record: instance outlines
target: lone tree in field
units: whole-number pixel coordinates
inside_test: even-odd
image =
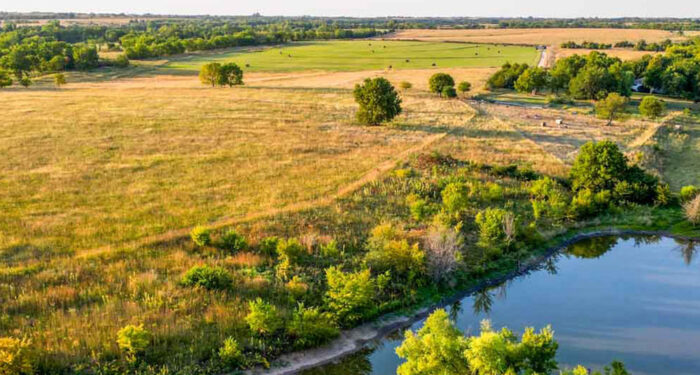
[[[364,83],[355,85],[354,96],[356,101],[360,107],[357,113],[357,118],[359,122],[372,125],[377,125],[383,122],[389,121],[397,115],[401,113],[401,100],[398,96],[394,88],[389,81],[383,78],[377,78],[373,79],[365,79]]]
[[[471,83],[466,81],[463,81],[459,83],[457,89],[460,93],[464,95],[465,94],[471,90]]]
[[[411,82],[406,81],[402,81],[399,83],[399,87],[403,90],[407,90],[412,88],[412,86]]]
[[[455,83],[453,78],[449,75],[444,73],[436,73],[430,77],[429,82],[429,87],[430,91],[437,94],[442,95],[445,89],[445,88],[454,87]]]
[[[665,102],[653,96],[645,96],[642,100],[639,106],[639,113],[646,117],[653,119],[662,116],[666,109],[666,105]]]
[[[199,76],[200,80],[203,84],[207,84],[215,87],[220,82],[220,78],[222,66],[218,63],[210,63],[205,65],[200,69]]]
[[[625,111],[625,108],[627,104],[627,98],[622,96],[617,93],[610,93],[606,98],[598,102],[595,106],[595,110],[598,117],[602,119],[607,119],[608,121],[607,126],[611,125],[613,120],[621,118]]]
[[[57,88],[59,88],[64,85],[66,84],[66,79],[64,74],[62,73],[58,73],[54,75],[54,83]]]
[[[237,64],[233,63],[228,63],[221,66],[219,72],[219,76],[218,83],[223,86],[223,85],[227,85],[231,87],[235,85],[243,85],[243,72]]]

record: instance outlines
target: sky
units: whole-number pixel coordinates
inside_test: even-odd
[[[258,13],[269,16],[277,15],[296,16],[302,15],[323,16],[422,16],[513,17],[529,16],[538,17],[664,17],[693,17],[700,18],[700,0],[501,0],[293,0],[118,0],[0,0],[0,11],[31,11],[121,13],[143,14],[143,13],[189,15],[244,15]]]

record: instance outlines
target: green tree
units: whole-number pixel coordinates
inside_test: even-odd
[[[54,75],[54,83],[57,88],[59,88],[62,86],[66,84],[66,80],[65,75],[61,73],[58,73]]]
[[[539,219],[544,217],[548,217],[556,220],[560,220],[564,218],[566,214],[568,203],[568,198],[566,194],[556,181],[548,177],[545,177],[533,182],[529,190],[535,219]]]
[[[361,321],[374,315],[374,303],[377,290],[377,281],[371,277],[370,270],[368,269],[352,273],[346,273],[341,271],[339,267],[330,267],[325,270],[328,287],[326,294],[326,302],[328,309],[337,315],[341,323],[348,325]]]
[[[457,90],[463,95],[470,91],[471,89],[471,83],[466,81],[461,81],[458,85]]]
[[[653,119],[662,116],[666,109],[666,105],[664,101],[659,99],[654,96],[645,96],[642,100],[639,106],[639,110],[642,115],[648,118]]]
[[[365,256],[365,263],[373,270],[379,272],[391,271],[392,274],[402,279],[411,282],[425,273],[425,254],[419,247],[417,243],[411,245],[405,240],[390,240],[380,247],[371,249]]]
[[[275,306],[262,300],[261,298],[258,298],[253,301],[249,301],[249,307],[250,311],[245,318],[248,325],[251,330],[260,334],[273,334],[277,331],[282,328],[282,323],[281,316]]]
[[[464,183],[458,182],[449,183],[442,191],[441,194],[443,206],[448,213],[457,214],[467,208],[469,204],[469,187]]]
[[[579,99],[596,99],[607,95],[608,90],[611,80],[611,78],[606,68],[598,66],[586,65],[570,82],[569,87],[569,91],[574,98]]]
[[[399,87],[403,90],[407,90],[412,88],[412,83],[407,81],[402,81],[399,83]]]
[[[301,349],[317,346],[323,344],[339,335],[339,330],[330,313],[322,313],[316,308],[305,308],[303,304],[299,304],[293,313],[292,318],[287,327],[287,331],[288,335],[294,338],[294,348]]]
[[[514,214],[508,211],[498,208],[489,208],[476,214],[475,222],[479,228],[479,245],[485,248],[492,249],[506,249],[512,245],[517,234],[516,224]]]
[[[235,85],[243,85],[243,72],[237,64],[233,63],[228,63],[221,66],[218,73],[217,83],[222,86],[227,85],[231,87]]]
[[[23,77],[19,80],[20,85],[26,88],[30,86],[33,83],[31,79],[27,76]]]
[[[78,45],[73,47],[73,63],[76,69],[83,70],[87,70],[95,68],[99,66],[99,59],[97,49],[93,46],[82,45]]]
[[[180,282],[183,286],[196,287],[201,287],[210,290],[224,290],[230,288],[232,284],[232,280],[231,276],[224,268],[205,266],[195,266],[189,269],[183,276]]]
[[[2,88],[7,87],[12,85],[13,81],[10,75],[6,70],[0,69],[0,88]]]
[[[429,82],[429,87],[430,91],[437,94],[442,95],[445,88],[451,87],[453,88],[455,84],[454,79],[449,75],[445,73],[436,73],[430,77]]]
[[[365,79],[364,84],[356,84],[354,91],[355,100],[359,105],[359,109],[356,116],[359,122],[372,125],[377,125],[383,122],[389,121],[401,113],[401,100],[394,88],[387,79],[381,78]]]
[[[610,93],[604,100],[600,100],[595,106],[595,110],[598,117],[599,118],[608,120],[607,125],[611,125],[613,120],[622,118],[625,112],[628,99],[617,93]]]
[[[547,86],[549,77],[547,71],[539,67],[530,67],[522,73],[515,83],[514,87],[518,92],[527,93],[536,93]]]
[[[457,93],[454,87],[445,87],[442,92],[441,95],[442,97],[447,98],[453,98],[457,97]]]
[[[469,340],[452,323],[447,312],[443,309],[438,309],[427,318],[422,328],[415,333],[410,330],[406,331],[404,341],[396,350],[397,355],[406,361],[397,368],[397,375],[466,375],[472,373],[463,353],[467,350]]]
[[[583,189],[589,189],[594,193],[605,190],[611,191],[619,181],[623,180],[627,172],[627,159],[614,142],[608,140],[599,142],[588,142],[581,147],[570,170],[570,177],[573,191],[576,192]]]
[[[218,63],[209,63],[204,65],[200,68],[199,77],[200,81],[204,84],[212,85],[210,87],[215,87],[220,81],[220,73],[222,66]]]

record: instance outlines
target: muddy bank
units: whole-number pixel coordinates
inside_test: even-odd
[[[640,235],[654,235],[689,240],[698,240],[698,238],[679,236],[664,231],[650,231],[609,229],[577,234],[546,250],[522,264],[519,268],[500,277],[495,277],[447,298],[432,306],[420,309],[410,314],[399,316],[390,314],[372,322],[342,332],[340,337],[325,346],[313,349],[291,353],[281,356],[276,362],[284,365],[269,369],[256,369],[245,372],[246,374],[275,375],[290,375],[301,371],[330,363],[363,349],[370,343],[383,338],[396,331],[408,328],[415,322],[425,318],[435,309],[448,306],[479,290],[498,285],[508,280],[525,274],[538,268],[547,260],[572,244],[579,241],[596,237],[611,236]]]

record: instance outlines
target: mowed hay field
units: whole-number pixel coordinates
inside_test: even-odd
[[[507,61],[532,64],[538,62],[539,54],[534,48],[517,46],[502,46],[456,43],[361,40],[362,41],[339,41],[304,43],[295,43],[279,47],[252,49],[236,49],[224,51],[198,53],[170,59],[162,68],[183,71],[198,71],[203,64],[211,62],[235,62],[247,72],[290,72],[308,70],[337,71],[352,71],[386,69],[414,69],[470,67],[480,68],[500,66]]]
[[[119,81],[85,89],[46,90],[42,89],[7,91],[0,93],[0,99],[6,106],[6,119],[0,126],[1,167],[4,171],[0,183],[1,230],[0,247],[4,253],[13,248],[49,248],[72,251],[123,242],[175,229],[207,223],[223,217],[237,217],[333,194],[345,184],[356,180],[379,164],[422,141],[424,132],[386,127],[365,127],[354,124],[355,105],[350,91],[256,89],[252,88],[214,89],[205,87],[149,89],[145,88],[121,89]],[[425,118],[406,117],[407,122],[423,123]],[[408,101],[407,113],[421,108],[412,106]]]
[[[478,43],[498,43],[532,45],[559,45],[564,42],[571,41],[579,42],[590,41],[604,43],[613,43],[621,41],[637,41],[643,39],[649,42],[658,42],[666,39],[677,40],[685,39],[685,37],[669,31],[644,29],[616,29],[594,28],[548,28],[534,29],[484,29],[462,30],[436,30],[418,29],[402,30],[383,38],[390,39],[397,39],[418,40],[435,42],[442,41],[452,41]]]
[[[620,58],[622,60],[637,60],[646,55],[653,55],[658,54],[661,52],[639,51],[628,49],[606,49],[604,50],[596,50],[596,51],[607,54],[607,55]],[[578,49],[558,48],[554,48],[555,59],[565,58],[574,55],[586,55],[595,50],[587,49]]]

